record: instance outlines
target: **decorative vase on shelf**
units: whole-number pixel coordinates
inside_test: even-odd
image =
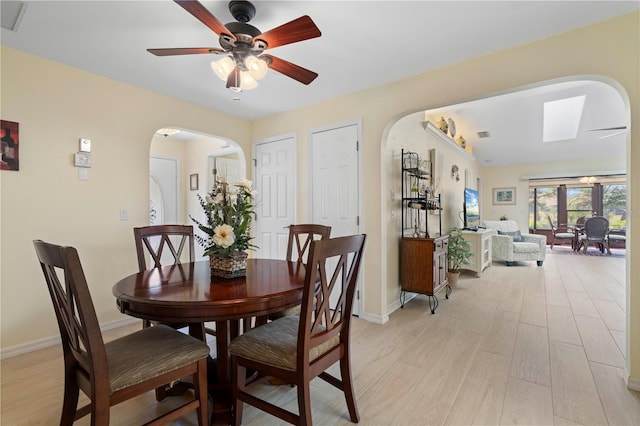
[[[437,121],[436,125],[443,133],[447,134],[448,132],[448,125],[447,120],[443,117],[442,117]]]
[[[466,140],[460,134],[456,140],[457,144],[464,149],[466,148]]]
[[[234,278],[246,276],[247,262],[248,253],[244,252],[237,252],[225,257],[220,257],[212,255],[210,257],[210,263],[211,275],[213,276],[225,278]]]

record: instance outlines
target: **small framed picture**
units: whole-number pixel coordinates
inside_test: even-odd
[[[514,186],[509,188],[493,188],[493,205],[516,205],[516,190]]]
[[[5,120],[0,120],[0,133],[2,146],[1,153],[0,169],[3,170],[19,171],[19,123]]]
[[[193,190],[198,190],[198,174],[191,174],[190,177],[190,190],[195,191]]]

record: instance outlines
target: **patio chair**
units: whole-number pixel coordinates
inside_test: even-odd
[[[556,242],[557,241],[562,242],[563,240],[567,240],[571,242],[572,247],[573,249],[575,236],[574,232],[569,232],[568,228],[565,226],[561,228],[554,226],[552,220],[550,216],[548,216],[549,223],[551,227],[552,233],[552,239],[550,245],[551,250]]]
[[[609,229],[609,222],[607,218],[600,216],[596,216],[586,219],[584,226],[584,234],[580,235],[578,239],[578,252],[582,247],[583,253],[587,253],[587,249],[590,244],[596,244],[602,253],[606,247],[608,255],[612,255],[607,241],[607,236]]]

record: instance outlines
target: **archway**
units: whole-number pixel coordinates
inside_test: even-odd
[[[164,128],[159,130],[153,135],[150,147],[150,163],[151,179],[159,184],[158,193],[152,193],[153,188],[150,188],[150,200],[162,200],[163,224],[171,222],[189,225],[193,223],[190,217],[194,217],[199,220],[203,220],[202,214],[197,195],[204,197],[212,185],[215,173],[221,178],[221,171],[214,170],[217,159],[223,158],[237,165],[235,173],[238,177],[246,177],[246,165],[245,154],[240,146],[233,141],[193,130],[174,128]],[[167,167],[154,169],[153,165],[154,161],[175,164],[175,172],[169,172]],[[170,214],[171,210],[167,205],[175,201],[175,216]],[[202,257],[202,247],[196,246],[196,258]],[[165,176],[166,172],[175,174],[170,176]],[[162,180],[169,183],[163,185]],[[167,129],[178,132],[167,131]],[[196,233],[201,232],[196,229]]]
[[[381,165],[383,170],[388,170],[387,175],[383,174],[381,188],[382,194],[390,194],[390,197],[384,197],[381,208],[383,225],[382,234],[387,235],[388,244],[382,246],[382,257],[389,260],[383,267],[383,274],[386,278],[387,286],[383,291],[386,296],[386,306],[391,307],[390,311],[399,305],[394,298],[398,292],[397,240],[399,236],[397,191],[393,181],[398,175],[400,149],[406,139],[404,134],[396,132],[410,116],[417,121],[438,118],[443,115],[446,117],[455,116],[460,106],[472,103],[478,104],[494,102],[501,96],[531,95],[531,90],[546,91],[556,85],[564,85],[564,88],[579,86],[579,82],[589,82],[607,86],[617,97],[618,122],[626,127],[627,133],[606,138],[609,143],[613,138],[620,138],[623,154],[620,163],[624,171],[628,172],[630,166],[628,157],[630,139],[628,131],[630,123],[630,105],[627,93],[618,83],[606,77],[589,75],[591,76],[574,76],[534,83],[526,86],[514,88],[506,92],[491,94],[481,99],[468,99],[465,103],[449,106],[430,106],[420,111],[408,112],[400,115],[388,124],[383,140]],[[626,351],[627,372],[629,367],[629,319],[631,314],[629,307],[630,268],[629,255],[627,250],[625,281],[626,301]],[[482,179],[485,192],[483,199],[487,209],[484,214],[498,214],[497,210],[492,213],[490,205],[486,200],[491,199],[490,189],[496,183]],[[541,172],[524,171],[509,177],[513,177],[519,182],[526,175],[550,175],[555,172],[546,166]],[[462,119],[458,119],[458,132],[467,132]],[[482,164],[478,166],[481,176],[488,165]],[[528,210],[525,202],[523,214],[525,224]],[[627,212],[630,207],[630,196],[627,190]],[[413,131],[420,135],[417,125]],[[597,124],[592,127],[605,127]],[[630,181],[627,174],[627,186]],[[574,157],[581,157],[582,152]],[[526,192],[521,195],[526,199]],[[500,118],[507,120],[508,116]],[[484,129],[476,129],[477,132]],[[606,166],[601,166],[601,170]]]

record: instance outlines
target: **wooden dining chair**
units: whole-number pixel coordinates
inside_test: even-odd
[[[193,262],[195,257],[194,230],[193,226],[189,225],[168,224],[166,225],[153,225],[133,228],[139,271],[142,272],[148,269],[159,267],[169,264],[178,264],[184,261]],[[198,327],[201,329],[194,335],[216,334],[214,329],[203,324],[165,323],[171,327],[177,329],[188,327],[193,328]],[[166,386],[156,389],[156,398],[159,402],[166,397]],[[143,328],[158,324],[160,322],[143,319]],[[147,268],[147,260],[150,260],[149,264],[150,268]]]
[[[153,262],[153,267],[160,267],[168,263],[162,260],[169,257],[172,264],[180,264],[183,260],[183,251],[187,248],[187,262],[193,262],[195,254],[194,243],[194,230],[193,226],[187,225],[171,225],[156,225],[134,228],[134,236],[139,269],[140,272],[147,270],[147,259],[150,258]],[[205,327],[204,329],[208,334],[215,335],[215,330]],[[173,328],[179,328],[186,327],[188,324],[173,324]],[[150,322],[147,320],[143,320],[144,326],[149,326]],[[167,252],[170,256],[163,257]]]
[[[234,425],[241,425],[243,402],[247,403],[293,424],[312,425],[310,401],[310,380],[319,377],[341,390],[344,394],[351,422],[359,422],[359,416],[353,386],[350,361],[350,329],[355,290],[361,263],[366,235],[355,235],[314,241],[310,243],[300,315],[286,316],[251,330],[234,339],[229,346],[232,362],[233,377]],[[247,385],[247,369],[276,378],[284,383],[297,386],[298,414],[292,413],[249,392],[250,388],[259,385],[259,380]],[[329,374],[326,370],[336,362],[340,364],[341,380]],[[339,296],[332,307],[330,296],[333,290]]]
[[[191,411],[196,410],[199,424],[203,426],[208,423],[207,364],[209,348],[204,342],[165,326],[156,326],[142,329],[104,344],[97,317],[76,248],[59,246],[36,240],[34,245],[51,298],[59,327],[64,358],[65,380],[61,425],[70,425],[77,420],[91,413],[91,425],[109,425],[110,407],[185,376],[192,376],[196,396],[156,419],[160,423],[172,421]],[[80,390],[91,400],[88,404],[78,409]]]
[[[194,243],[194,233],[193,226],[187,225],[168,225],[156,225],[133,228],[139,269],[140,272],[147,270],[147,259],[150,257],[153,262],[153,267],[160,267],[164,265],[163,258],[163,254],[168,253],[173,264],[181,263],[184,249],[187,248],[188,261],[193,263],[195,254]]]
[[[301,263],[306,264],[308,256],[309,249],[312,241],[319,239],[326,239],[330,237],[331,230],[331,226],[327,226],[318,224],[301,224],[293,225],[289,225],[288,243],[287,247],[286,260],[291,262],[295,261]],[[300,311],[300,305],[298,305],[269,315],[269,320],[274,320],[281,317],[289,315],[297,315]]]

